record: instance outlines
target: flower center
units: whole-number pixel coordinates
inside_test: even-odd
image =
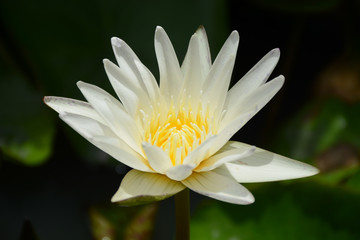
[[[145,134],[146,139],[153,145],[155,145],[163,149],[169,156],[174,166],[177,165],[182,164],[185,157],[205,140],[210,132],[210,127],[208,114],[204,114],[202,110],[200,110],[195,114],[191,111],[185,111],[184,109],[177,112],[175,110],[172,106],[164,118],[158,114],[157,116],[153,117]]]

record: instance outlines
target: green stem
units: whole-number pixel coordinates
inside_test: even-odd
[[[189,193],[189,189],[186,188],[186,189],[175,195],[175,203],[176,225],[176,240],[189,240],[190,238],[190,212]]]

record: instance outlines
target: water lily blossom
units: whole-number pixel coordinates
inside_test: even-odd
[[[81,81],[76,84],[88,102],[60,97],[44,97],[45,103],[59,113],[60,118],[91,143],[132,169],[126,174],[111,201],[128,205],[164,199],[177,193],[186,188],[209,197],[234,204],[249,204],[255,201],[253,195],[239,183],[272,181],[305,177],[316,174],[318,170],[311,166],[241,142],[229,141],[231,137],[275,95],[284,83],[284,77],[280,75],[270,81],[266,82],[278,61],[280,53],[276,48],[267,54],[240,80],[228,91],[239,40],[238,32],[233,31],[224,44],[213,63],[212,63],[205,29],[201,26],[191,38],[185,58],[181,66],[170,41],[163,28],[157,26],[155,34],[155,50],[160,72],[160,84],[158,85],[154,77],[124,41],[114,37],[111,41],[118,66],[105,58],[104,63],[106,73],[120,101],[99,87]]]

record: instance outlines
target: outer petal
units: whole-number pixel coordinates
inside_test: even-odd
[[[202,162],[201,163],[194,171],[199,172],[210,171],[226,163],[237,161],[250,155],[256,150],[255,146],[250,146],[246,145],[240,146],[233,144],[237,142],[228,142],[214,155],[207,159]]]
[[[203,100],[205,104],[211,104],[212,108],[216,110],[216,116],[222,111],[231,78],[239,41],[239,36],[237,31],[233,31],[224,44],[218,55],[215,60],[205,81],[203,86],[204,92]]]
[[[183,86],[183,75],[181,71],[177,57],[173,47],[164,29],[158,26],[155,32],[155,49],[160,71],[160,92],[165,98],[168,103],[172,101],[177,104],[180,93]]]
[[[245,125],[247,121],[253,117],[256,112],[254,108],[252,111],[246,112],[238,116],[232,121],[228,124],[222,129],[220,131],[217,135],[216,139],[213,143],[210,150],[209,156],[211,156],[220,150],[230,139],[241,127]]]
[[[218,174],[212,171],[208,172],[194,173],[186,179],[182,181],[183,184],[192,190],[203,195],[219,200],[230,203],[237,204],[250,204],[254,202],[254,198],[250,192],[246,188],[239,184],[232,178]]]
[[[111,40],[116,59],[120,68],[121,68],[124,75],[125,76],[130,80],[131,80],[136,87],[141,88],[145,91],[147,90],[146,86],[143,81],[141,74],[139,71],[138,65],[135,63],[140,61],[136,55],[128,45],[122,40],[118,38],[114,37]]]
[[[238,101],[236,107],[234,104],[230,109],[226,109],[226,113],[221,122],[220,128],[224,128],[229,122],[233,121],[236,117],[244,112],[253,111],[255,114],[263,108],[274,96],[280,89],[284,83],[284,76],[281,75],[259,87],[240,101]]]
[[[229,109],[233,107],[236,107],[239,103],[245,96],[253,91],[267,80],[270,75],[275,67],[280,57],[280,53],[279,49],[274,49],[267,54],[244,76],[230,89],[227,95],[226,101],[224,109]]]
[[[159,87],[157,83],[155,78],[148,68],[139,61],[135,60],[135,63],[143,80],[144,85],[147,90],[149,97],[155,107],[160,100],[160,92]]]
[[[145,112],[149,112],[149,99],[146,92],[137,84],[131,78],[130,80],[128,75],[123,69],[118,67],[113,63],[106,59],[104,59],[104,66],[108,77],[116,93],[123,104],[128,113],[132,116],[136,116],[140,109],[144,110]]]
[[[85,97],[88,101],[94,108],[103,118],[107,124],[118,136],[120,138],[136,151],[140,154],[142,154],[141,143],[141,138],[136,124],[133,119],[124,109],[120,102],[113,97],[105,91],[98,87],[93,85],[82,82],[78,82],[77,84],[79,88]]]
[[[102,118],[93,108],[88,102],[81,101],[73,99],[61,97],[51,96],[45,96],[44,99],[45,104],[46,104],[60,114],[63,113],[72,113],[87,117],[88,117],[97,121],[104,124],[104,120]]]
[[[199,101],[201,93],[201,89],[206,77],[208,74],[211,67],[211,59],[209,47],[205,29],[201,26],[191,38],[187,52],[183,63],[181,69],[184,75],[184,91],[185,97],[189,98],[193,102]],[[197,112],[196,106],[191,106],[193,107],[193,111]]]
[[[153,201],[162,200],[171,196],[179,192],[185,188],[184,185],[179,182],[170,180],[166,176],[154,173],[146,173],[135,170],[130,170],[125,176],[121,183],[120,187],[111,200],[113,202],[117,202],[122,205],[136,205],[145,203]]]
[[[126,78],[131,84],[136,89],[142,89],[151,100],[154,105],[159,94],[159,90],[158,85],[154,77],[150,71],[143,65],[136,55],[128,45],[122,40],[118,38],[114,37],[111,39],[112,43],[114,52],[118,63],[122,73],[122,76]]]
[[[262,182],[282,180],[300,178],[310,176],[317,174],[320,171],[314,167],[304,163],[296,161],[274,153],[258,148],[256,148],[255,152],[251,155],[238,161],[228,163],[214,170],[223,175],[230,175],[236,179],[239,183],[256,182]],[[239,148],[246,146],[250,147],[249,145],[237,142]]]
[[[149,166],[146,160],[132,149],[125,143],[115,135],[110,128],[90,118],[84,116],[68,113],[60,114],[60,118],[64,121],[82,136],[97,147],[110,155],[121,162],[130,167],[143,171],[154,172]]]

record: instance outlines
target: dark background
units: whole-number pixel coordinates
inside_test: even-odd
[[[256,202],[250,206],[238,206],[217,202],[195,194],[191,194],[192,215],[191,230],[192,239],[302,239],[350,239],[359,239],[358,218],[360,211],[360,172],[359,167],[360,123],[360,6],[359,1],[322,0],[310,1],[261,0],[251,1],[189,1],[97,1],[18,1],[2,0],[0,4],[0,239],[105,239],[171,239],[174,231],[174,211],[172,198],[156,204],[133,208],[123,208],[109,202],[129,168],[112,159],[80,137],[60,120],[42,101],[43,96],[50,95],[83,99],[75,84],[79,80],[97,85],[114,94],[106,77],[101,60],[106,57],[114,61],[109,38],[116,36],[125,40],[143,62],[159,78],[153,43],[153,36],[156,25],[163,26],[172,41],[180,62],[183,58],[191,35],[199,25],[204,25],[207,32],[213,60],[232,29],[240,32],[240,42],[232,83],[236,82],[263,56],[273,48],[281,48],[281,57],[272,77],[282,74],[286,77],[285,85],[271,102],[234,136],[235,140],[243,141],[317,166],[322,171],[318,176],[303,180],[245,185],[255,194]]]

